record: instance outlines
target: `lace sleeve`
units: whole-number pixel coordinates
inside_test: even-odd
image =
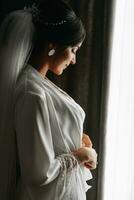
[[[63,172],[63,171],[67,171],[68,172],[72,170],[76,167],[78,166],[79,162],[76,158],[72,153],[68,154],[63,154],[57,157],[58,160],[60,161],[61,167],[60,171]]]

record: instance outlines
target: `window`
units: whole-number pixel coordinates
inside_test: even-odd
[[[108,109],[108,113],[106,129],[106,147],[105,164],[104,183],[103,200],[130,200],[134,199],[134,134],[134,25],[133,21],[134,17],[134,0],[117,0],[115,3],[114,17],[112,46],[111,50],[110,67],[110,83],[109,90]]]

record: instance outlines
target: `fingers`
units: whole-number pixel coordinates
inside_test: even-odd
[[[72,153],[76,158],[78,160],[79,164],[81,164],[90,169],[94,169],[96,168],[97,160],[97,154],[95,150],[95,149],[87,147],[84,147],[80,148],[72,152]]]
[[[97,160],[97,154],[95,150],[96,149],[90,148],[89,151],[89,160],[84,163],[84,166],[89,169],[91,169],[91,170],[96,168],[98,163]]]
[[[92,144],[91,140],[87,134],[83,133],[82,140],[82,146],[85,147],[83,146],[87,147],[91,147],[91,149],[93,145]]]
[[[84,166],[89,169],[91,170],[96,169],[98,162],[94,163],[95,162],[86,162],[88,163],[84,163]]]
[[[90,148],[89,155],[89,161],[84,163],[84,166],[89,169],[92,170],[96,168],[97,166],[97,155],[96,151],[92,148],[93,145],[91,140],[89,136],[87,134],[83,133],[82,140],[82,146],[85,147],[89,147]]]

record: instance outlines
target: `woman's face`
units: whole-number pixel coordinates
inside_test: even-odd
[[[67,47],[64,51],[60,52],[58,56],[57,55],[55,59],[53,59],[53,60],[49,67],[49,70],[58,75],[61,75],[63,71],[64,70],[71,64],[75,64],[76,62],[76,54],[77,50],[81,47],[82,43],[79,43],[78,45],[71,47],[72,46]]]

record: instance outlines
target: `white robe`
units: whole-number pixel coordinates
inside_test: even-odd
[[[21,176],[19,182],[18,182],[16,198],[18,200],[86,200],[86,191],[91,187],[85,182],[92,178],[91,172],[86,168],[80,165],[75,157],[71,153],[72,151],[81,147],[82,143],[83,124],[85,116],[83,109],[66,93],[53,83],[47,78],[43,78],[37,70],[28,64],[18,80],[15,91],[15,126],[19,159],[21,171]]]

